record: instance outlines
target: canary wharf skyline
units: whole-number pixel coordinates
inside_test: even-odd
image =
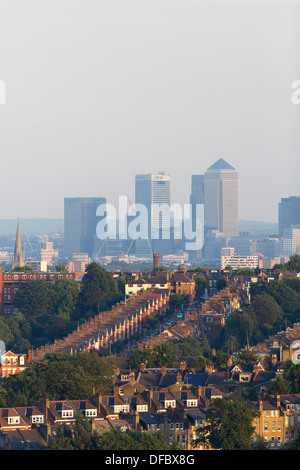
[[[299,196],[300,105],[292,101],[293,86],[300,77],[299,49],[300,41],[297,25],[300,9],[299,2],[274,0],[244,1],[146,0],[142,2],[135,0],[70,1],[41,3],[35,0],[29,0],[25,3],[12,1],[0,6],[0,28],[0,80],[5,86],[5,100],[0,100],[0,148],[5,177],[2,182],[0,192],[3,203],[0,213],[0,219],[63,218],[64,197],[103,197],[115,205],[120,195],[126,195],[133,203],[135,174],[164,172],[171,176],[171,202],[183,204],[189,202],[192,175],[202,174],[221,157],[239,172],[239,219],[277,222],[278,204],[283,197]]]

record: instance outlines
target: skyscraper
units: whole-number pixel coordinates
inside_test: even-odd
[[[193,230],[196,226],[196,205],[199,204],[204,204],[204,175],[192,175],[191,180],[191,191],[190,198],[191,212]]]
[[[300,224],[300,197],[293,196],[286,198],[282,198],[280,203],[278,205],[278,235],[282,239],[284,230],[292,225],[296,225]]]
[[[203,217],[203,213],[200,214],[197,210],[197,206],[204,205],[204,175],[191,175],[191,186],[190,203],[191,211],[192,231],[198,231],[197,219],[200,217],[198,216]],[[189,259],[194,260],[192,259],[198,258],[202,256],[202,249],[189,251]],[[198,222],[203,222],[202,217]]]
[[[141,224],[144,224],[144,229],[148,236],[148,240],[152,250],[158,249],[158,253],[167,252],[170,248],[170,239],[166,239],[162,240],[162,236],[170,229],[170,220],[162,214],[164,213],[154,209],[156,205],[163,205],[170,207],[170,176],[162,172],[157,174],[140,174],[135,176],[135,203],[143,205],[147,212],[143,215],[141,215]],[[145,245],[139,242],[135,246]]]
[[[231,165],[221,158],[206,170],[204,177],[204,214],[206,230],[217,230],[226,237],[237,236],[239,232],[238,215],[238,173]]]
[[[25,265],[25,261],[22,249],[21,242],[19,225],[19,221],[18,220],[17,226],[16,239],[15,244],[15,248],[12,260],[12,269],[13,269],[18,266],[23,266]]]
[[[91,257],[93,256],[94,246],[94,238],[96,234],[96,230],[97,224],[100,219],[96,214],[97,209],[99,205],[106,204],[106,198],[94,197],[89,197],[85,198],[64,198],[64,256],[71,259],[74,253],[87,253]]]

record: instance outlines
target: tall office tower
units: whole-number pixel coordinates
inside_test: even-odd
[[[101,218],[95,214],[99,205],[106,204],[106,198],[94,197],[89,197],[85,198],[64,198],[64,256],[67,258],[72,258],[74,253],[87,253],[89,257],[93,257],[94,245],[94,237],[96,234],[96,230],[97,224]]]
[[[204,177],[204,217],[206,230],[216,230],[223,234],[225,237],[238,236],[239,232],[238,213],[238,173],[234,168],[221,158],[206,170]]]
[[[191,175],[191,189],[190,200],[191,212],[192,230],[195,231],[196,229],[197,218],[199,219],[197,223],[203,223],[203,211],[197,210],[197,205],[204,205],[204,175]],[[189,250],[189,260],[195,260],[201,258],[202,254],[202,250],[201,249],[197,250]]]
[[[281,254],[285,255],[290,256],[297,254],[300,254],[300,225],[292,225],[289,227],[284,229],[283,234],[283,236],[281,242],[282,247],[281,250]]]
[[[139,246],[151,246],[152,252],[159,250],[158,253],[165,253],[172,248],[170,246],[171,239],[163,239],[163,237],[170,228],[170,222],[168,217],[164,216],[163,211],[154,210],[154,205],[167,205],[164,207],[170,207],[170,176],[162,172],[158,174],[140,174],[135,176],[135,203],[143,205],[147,212],[139,217],[143,225],[142,229],[148,234],[148,240],[139,240],[136,244],[137,250]]]
[[[288,228],[292,225],[296,225],[300,224],[300,197],[293,196],[288,198],[282,198],[280,203],[278,205],[278,234],[280,238],[282,238],[284,229]]]
[[[196,205],[199,204],[204,204],[204,175],[192,175],[191,180],[191,189],[190,200],[191,210],[192,224],[193,230],[195,229],[196,225]]]

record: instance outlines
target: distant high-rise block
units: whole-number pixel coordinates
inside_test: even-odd
[[[106,204],[106,198],[94,197],[81,198],[65,198],[64,203],[64,256],[71,259],[74,253],[87,253],[89,257],[93,257],[94,245],[94,238],[96,234],[96,228],[100,218],[95,214],[99,205]]]
[[[239,232],[238,213],[238,172],[222,158],[206,170],[204,177],[204,216],[206,229],[211,230],[217,230],[222,233],[225,237],[238,236]]]
[[[196,225],[196,208],[197,204],[204,204],[204,175],[192,175],[191,186],[190,202],[191,208],[191,215],[192,219],[193,229],[195,229]]]
[[[283,236],[281,242],[282,245],[281,254],[291,256],[296,254],[300,254],[300,225],[292,225],[289,227],[284,229],[283,234]]]
[[[282,239],[284,230],[292,225],[296,225],[300,224],[300,197],[293,196],[286,198],[282,198],[280,203],[278,205],[278,235]]]
[[[145,214],[141,216],[141,224],[143,225],[144,233],[148,234],[148,239],[151,246],[155,245],[155,249],[165,253],[170,252],[170,247],[171,237],[162,239],[171,228],[170,220],[164,216],[164,213],[154,209],[154,206],[163,205],[170,208],[170,176],[164,173],[160,173],[158,174],[140,174],[135,176],[135,203],[143,205],[146,210]],[[147,243],[138,241],[137,246],[141,245],[150,246]]]

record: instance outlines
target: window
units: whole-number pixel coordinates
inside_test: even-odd
[[[8,423],[11,424],[19,424],[20,422],[20,418],[18,417],[9,417],[8,419]]]
[[[43,416],[41,415],[39,416],[33,416],[32,419],[32,423],[43,423]]]
[[[268,432],[268,424],[269,423],[265,422],[264,427],[264,431],[267,432]]]
[[[278,422],[278,431],[280,432],[282,427],[281,424],[281,422]]]

